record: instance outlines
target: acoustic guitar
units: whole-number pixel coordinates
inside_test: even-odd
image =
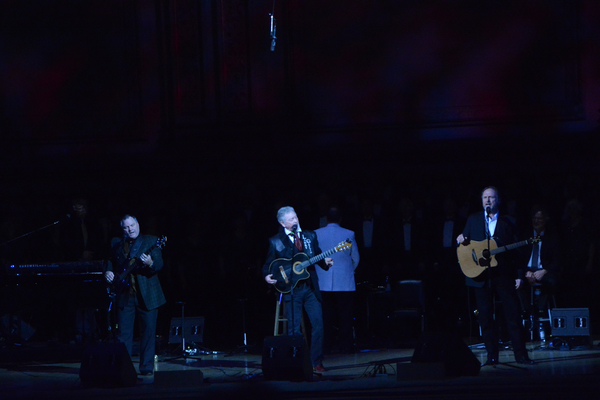
[[[348,239],[335,247],[329,250],[311,258],[306,254],[301,252],[296,254],[290,259],[279,258],[273,261],[269,267],[269,273],[278,281],[274,285],[277,290],[282,293],[289,293],[296,286],[299,281],[304,280],[310,277],[310,273],[306,269],[310,266],[322,260],[333,253],[349,249],[352,245],[351,241]]]
[[[541,238],[539,236],[508,245],[499,247],[494,239],[489,239],[489,250],[488,247],[488,240],[478,241],[468,241],[458,246],[457,251],[458,260],[462,271],[468,278],[475,278],[482,274],[488,267],[494,267],[498,265],[495,255],[508,250],[512,250],[526,245],[540,242]]]

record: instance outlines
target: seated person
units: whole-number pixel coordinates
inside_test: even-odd
[[[531,311],[536,322],[539,317],[546,315],[548,306],[548,296],[555,294],[556,286],[558,277],[559,263],[560,256],[559,251],[560,245],[556,230],[548,226],[548,222],[550,219],[547,209],[541,205],[535,205],[532,209],[531,215],[532,219],[533,236],[542,238],[540,242],[533,243],[529,252],[523,252],[526,258],[521,265],[526,265],[525,269],[521,271],[526,281],[533,286],[533,300],[529,298],[531,286],[525,286],[527,293],[521,293],[522,301],[524,306],[532,303],[533,307]],[[540,340],[544,338],[542,327],[540,325]]]

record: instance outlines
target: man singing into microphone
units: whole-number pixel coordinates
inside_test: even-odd
[[[517,290],[522,283],[518,276],[516,264],[516,254],[509,251],[494,255],[498,265],[488,269],[476,278],[466,278],[466,283],[474,292],[478,309],[479,321],[487,354],[487,360],[483,366],[499,364],[499,345],[498,332],[494,317],[494,293],[502,303],[502,307],[510,337],[516,362],[522,364],[530,364],[534,363],[528,356],[524,338]],[[491,186],[485,188],[481,195],[483,210],[471,215],[468,219],[462,233],[456,239],[458,244],[468,245],[469,240],[478,241],[494,240],[498,247],[511,244],[516,242],[515,228],[508,218],[499,216],[498,207],[501,201],[496,187]]]
[[[315,264],[306,268],[310,275],[307,279],[303,279],[297,282],[293,290],[293,296],[289,292],[284,295],[286,318],[294,323],[288,324],[288,335],[302,335],[301,328],[301,322],[303,307],[307,314],[312,328],[310,348],[311,361],[315,372],[321,373],[327,370],[322,366],[323,356],[323,335],[324,337],[322,310],[322,298],[319,290],[318,277],[315,271]],[[300,227],[299,220],[293,207],[282,207],[277,214],[277,219],[281,227],[278,234],[269,239],[269,248],[266,260],[262,270],[265,281],[269,284],[273,285],[277,283],[270,268],[273,261],[277,259],[291,259],[298,253],[303,252],[310,258],[321,254],[316,234],[311,231],[303,231]],[[328,270],[333,264],[333,259],[326,258],[317,264],[321,268]],[[289,280],[296,279],[294,272],[290,272]],[[289,305],[293,298],[293,307]]]

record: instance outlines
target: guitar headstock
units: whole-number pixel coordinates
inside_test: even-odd
[[[167,241],[167,237],[165,236],[161,236],[163,237],[158,238],[156,243],[156,247],[160,249],[164,248],[164,245],[165,247]]]
[[[343,251],[348,249],[351,248],[352,244],[352,242],[348,239],[337,245],[335,249],[337,251]]]

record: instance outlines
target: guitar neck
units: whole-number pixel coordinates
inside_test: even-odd
[[[136,268],[139,257],[137,256],[130,260],[130,263],[128,267],[120,276],[121,279],[125,278],[126,276]],[[145,251],[142,255],[148,255],[157,247],[156,243],[155,245],[152,245],[149,249]]]
[[[313,265],[322,260],[328,256],[336,252],[337,252],[337,248],[334,248],[329,250],[311,258],[308,261],[309,265]]]
[[[491,250],[490,253],[492,255],[498,254],[508,250],[512,250],[525,245],[529,244],[532,240],[530,239],[518,242],[504,246]]]

